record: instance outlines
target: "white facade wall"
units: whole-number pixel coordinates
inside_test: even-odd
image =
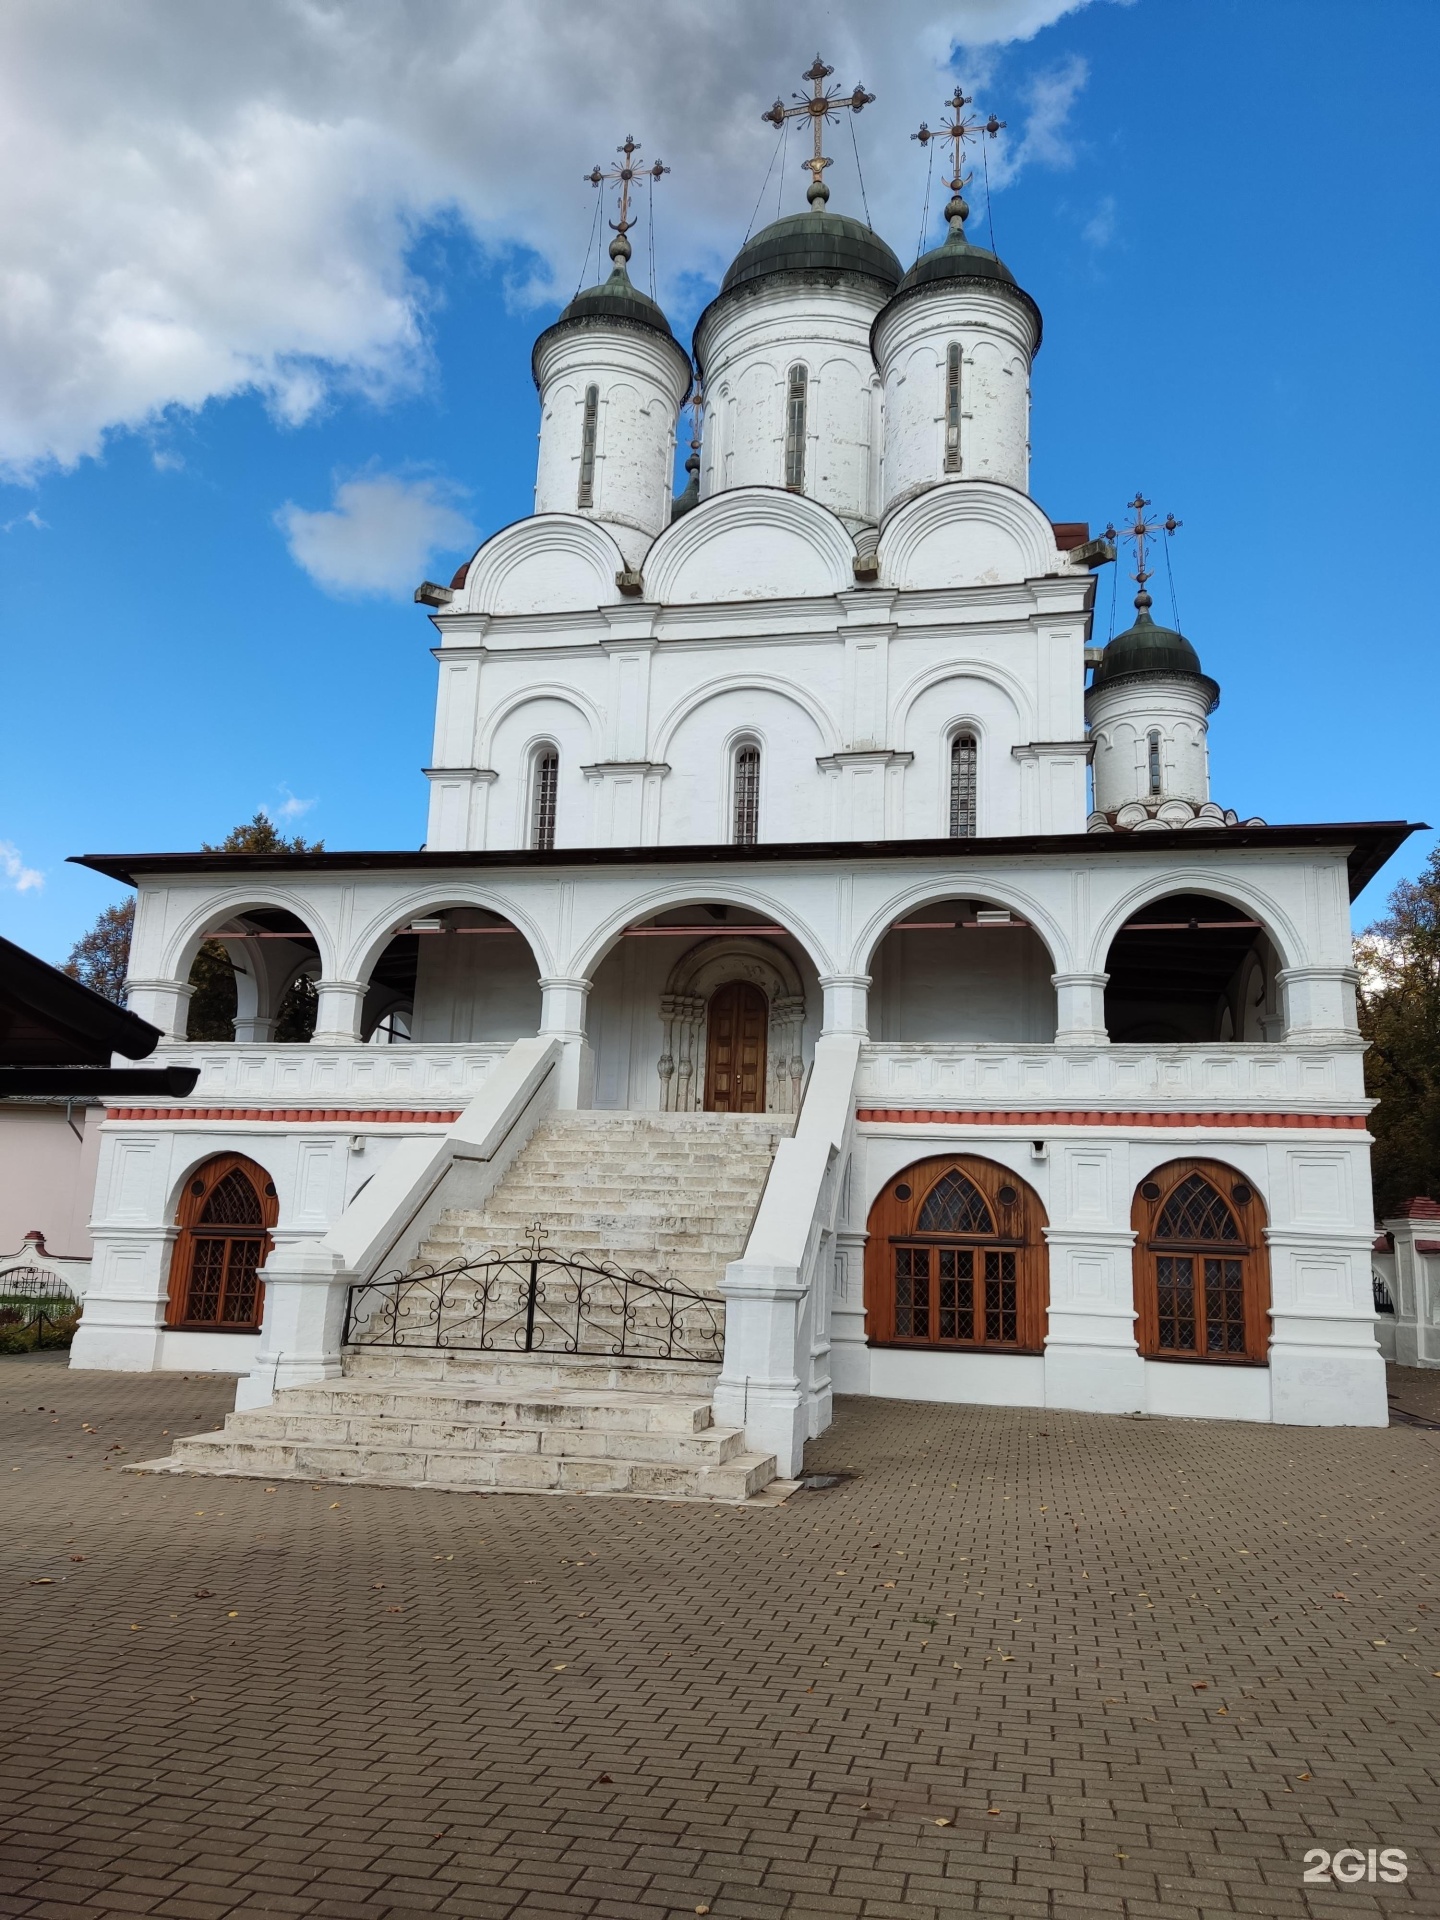
[[[535,755],[553,744],[561,762],[555,843],[562,846],[716,843],[730,839],[733,756],[737,745],[754,741],[762,752],[760,836],[763,841],[937,837],[949,830],[950,742],[962,730],[978,742],[977,822],[980,835],[1083,831],[1088,807],[1082,688],[1089,577],[1068,573],[1013,585],[898,595],[880,588],[756,606],[636,604],[606,616],[442,617],[440,740],[450,763],[433,768],[430,846],[433,850],[518,848],[529,844],[529,794]]]
[[[784,486],[788,376],[796,364],[806,370],[805,495],[830,508],[853,527],[878,521],[882,423],[880,384],[869,346],[869,330],[885,298],[883,287],[860,280],[829,285],[792,281],[782,275],[739,288],[712,307],[696,339],[706,384],[700,481],[701,499],[735,487]]]
[[[1196,679],[1144,679],[1104,686],[1086,696],[1093,751],[1095,808],[1110,812],[1133,800],[1180,799],[1197,806],[1209,800],[1208,724],[1211,690]],[[1159,733],[1161,794],[1152,796],[1150,781],[1150,733]]]
[[[542,394],[535,513],[580,513],[604,526],[614,535],[629,564],[636,565],[651,541],[670,521],[677,417],[691,380],[688,358],[677,344],[646,328],[586,320],[557,327],[539,342],[535,367]],[[586,391],[593,384],[598,389],[593,504],[583,508],[578,500]]]
[[[884,429],[883,511],[887,514],[926,487],[957,480],[987,479],[1024,491],[1028,490],[1030,370],[1036,339],[1036,320],[1025,302],[982,284],[938,282],[896,300],[875,329],[875,353],[883,385]],[[959,469],[946,471],[947,350],[953,342],[961,346]]]

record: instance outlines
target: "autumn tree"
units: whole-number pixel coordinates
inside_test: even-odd
[[[1404,1200],[1424,1193],[1440,1199],[1440,848],[1436,846],[1417,880],[1400,882],[1390,895],[1387,915],[1367,928],[1356,945],[1360,980],[1360,1027],[1369,1045],[1365,1068],[1367,1092],[1380,1103],[1369,1121],[1375,1140],[1372,1160],[1377,1217],[1386,1218]]]
[[[129,952],[134,925],[135,901],[132,895],[122,903],[105,908],[93,926],[73,947],[62,971],[117,1004],[123,1004]]]

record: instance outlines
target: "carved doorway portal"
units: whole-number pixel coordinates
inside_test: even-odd
[[[729,981],[717,989],[709,1000],[706,1021],[706,1064],[704,1086],[705,1111],[762,1114],[766,1109],[767,1032],[770,1009],[765,995],[758,987],[743,981]]]

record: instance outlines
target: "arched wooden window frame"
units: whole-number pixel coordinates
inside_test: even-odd
[[[979,1156],[954,1154],[920,1160],[890,1177],[870,1209],[865,1261],[866,1344],[917,1351],[983,1352],[997,1354],[1035,1354],[1043,1351],[1048,1305],[1048,1248],[1043,1235],[1048,1217],[1036,1191],[1009,1169]],[[931,1314],[932,1325],[923,1338],[896,1332],[896,1261],[897,1249],[958,1249],[981,1255],[976,1282],[975,1337],[964,1339],[939,1338],[938,1307]],[[989,1208],[994,1231],[987,1234],[925,1232],[919,1226],[926,1199],[951,1170],[959,1172],[976,1187]],[[984,1323],[985,1253],[1009,1254],[1014,1256],[1017,1324],[1015,1340],[986,1339]],[[939,1259],[931,1257],[932,1299],[937,1299]],[[1001,1200],[1002,1191],[1015,1195],[1012,1200]]]
[[[259,1330],[263,1313],[264,1282],[256,1284],[252,1311],[245,1319],[196,1319],[190,1310],[198,1243],[225,1242],[220,1264],[227,1281],[234,1269],[236,1246],[258,1244],[257,1268],[262,1267],[273,1245],[271,1233],[279,1215],[275,1184],[264,1168],[241,1154],[218,1155],[196,1167],[186,1179],[177,1211],[178,1234],[172,1254],[166,1324],[174,1329],[212,1333],[253,1333]],[[255,1225],[233,1226],[206,1223],[203,1216],[214,1190],[231,1174],[238,1172],[250,1183],[259,1202],[260,1220]]]
[[[1135,1232],[1133,1260],[1137,1340],[1144,1359],[1207,1365],[1260,1365],[1268,1361],[1270,1278],[1265,1230],[1268,1218],[1263,1201],[1243,1173],[1225,1163],[1198,1158],[1169,1162],[1145,1176],[1136,1189],[1132,1206],[1132,1226]],[[1202,1262],[1208,1258],[1240,1261],[1245,1338],[1243,1351],[1208,1352],[1205,1348],[1203,1312],[1196,1315],[1196,1348],[1162,1348],[1158,1260],[1179,1257]],[[1237,1224],[1238,1241],[1160,1239],[1157,1229],[1170,1196],[1190,1175],[1198,1175],[1215,1188]]]

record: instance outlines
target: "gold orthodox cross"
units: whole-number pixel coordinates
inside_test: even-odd
[[[806,198],[812,203],[824,203],[828,198],[828,188],[823,179],[823,171],[833,163],[822,152],[824,124],[837,120],[839,110],[860,111],[876,97],[858,84],[849,96],[842,97],[842,88],[826,89],[824,83],[835,70],[822,62],[817,52],[815,61],[802,77],[811,82],[811,95],[792,94],[793,105],[786,107],[779,98],[761,118],[781,130],[789,119],[810,116],[813,134],[813,155],[801,163],[813,176]]]
[[[626,140],[617,150],[623,157],[623,164],[606,171],[598,165],[584,178],[597,188],[606,183],[617,182],[620,188],[620,220],[608,223],[619,238],[610,248],[612,258],[629,259],[631,250],[627,235],[636,222],[629,214],[631,186],[643,177],[655,182],[671,170],[658,161],[647,167],[637,162],[638,146],[628,133]]]
[[[1148,518],[1146,510],[1154,503],[1137,491],[1135,498],[1126,505],[1134,516],[1133,521],[1118,529],[1112,524],[1106,527],[1104,537],[1113,542],[1119,537],[1133,542],[1136,565],[1131,575],[1143,594],[1146,590],[1146,583],[1154,574],[1146,565],[1148,543],[1160,534],[1170,535],[1183,524],[1171,512],[1163,520]]]
[[[992,114],[988,120],[966,119],[963,110],[973,102],[973,97],[964,95],[959,85],[946,105],[951,109],[952,118],[933,131],[923,120],[919,130],[911,136],[925,148],[931,140],[949,139],[953,147],[953,169],[950,184],[952,193],[959,195],[970,178],[963,173],[965,142],[970,139],[994,136],[1007,125]]]

